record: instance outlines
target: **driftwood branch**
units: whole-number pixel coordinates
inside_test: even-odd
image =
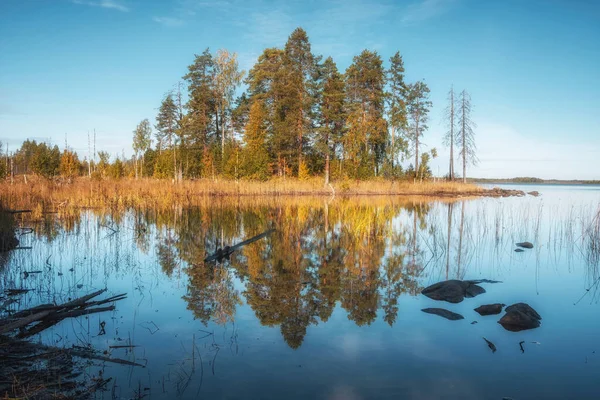
[[[115,309],[114,305],[102,307],[97,307],[105,304],[114,302],[126,298],[126,294],[121,294],[97,301],[89,301],[92,299],[105,292],[107,289],[102,289],[60,305],[45,304],[34,307],[30,309],[21,311],[7,318],[0,320],[0,335],[9,333],[19,329],[22,329],[32,324],[37,323],[37,324],[19,333],[18,338],[25,338],[37,334],[67,318],[73,318],[94,313],[109,311],[113,311]]]

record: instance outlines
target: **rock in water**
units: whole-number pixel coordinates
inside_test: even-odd
[[[517,248],[513,251],[517,252],[521,253],[519,252],[523,252],[525,251],[521,248]]]
[[[483,305],[475,309],[474,310],[478,313],[483,316],[491,315],[495,315],[501,313],[504,306],[504,304],[498,303],[494,303],[496,304]]]
[[[445,309],[439,308],[425,308],[427,309],[422,309],[423,312],[440,316],[449,320],[461,320],[465,318],[462,315],[455,313]]]
[[[528,242],[518,242],[520,243],[516,243],[516,246],[524,248],[531,249],[534,247],[532,243]]]
[[[486,292],[485,289],[472,282],[467,281],[465,282],[469,284],[468,285],[465,290],[465,296],[466,298],[470,298],[475,297]]]
[[[507,307],[506,308],[505,312],[519,311],[538,320],[541,320],[542,318],[532,307],[525,303],[517,303]]]
[[[506,314],[497,322],[500,324],[507,330],[515,332],[524,330],[537,328],[541,325],[540,321],[542,318],[534,309],[527,304],[523,303],[517,303],[506,308]]]
[[[526,193],[532,196],[537,197],[541,194],[537,191],[531,191],[529,192]]]
[[[477,285],[478,281],[471,281],[449,280],[434,284],[422,290],[422,294],[434,300],[446,301],[452,303],[459,303],[463,301],[465,297],[470,298],[486,292],[483,288]]]

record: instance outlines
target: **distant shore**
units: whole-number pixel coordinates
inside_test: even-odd
[[[499,179],[477,178],[468,178],[468,183],[479,184],[544,184],[565,185],[569,184],[576,185],[600,185],[600,180],[563,180],[553,179],[547,180],[536,178],[507,178]]]

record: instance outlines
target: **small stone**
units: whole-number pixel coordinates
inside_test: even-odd
[[[534,247],[532,243],[528,242],[518,242],[520,243],[516,243],[516,246],[524,248],[531,249]]]
[[[501,313],[502,309],[505,305],[500,303],[494,303],[496,304],[483,305],[473,310],[483,316],[491,315],[495,315]]]

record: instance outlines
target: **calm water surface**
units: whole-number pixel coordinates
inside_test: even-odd
[[[62,346],[89,344],[114,356],[146,364],[146,369],[96,363],[86,368],[87,378],[99,374],[112,378],[116,398],[135,398],[140,390],[147,398],[368,399],[600,399],[600,309],[598,236],[600,186],[517,186],[542,193],[540,197],[465,200],[451,203],[383,198],[289,198],[278,200],[215,200],[196,206],[177,206],[169,210],[131,210],[121,213],[88,211],[74,217],[37,224],[34,234],[21,236],[22,245],[34,248],[14,252],[0,264],[0,288],[24,287],[36,289],[23,297],[20,308],[51,302],[61,302],[105,287],[113,294],[128,292],[128,299],[116,303],[117,311],[64,321],[35,340]],[[504,330],[497,322],[500,316],[481,317],[472,310],[481,304],[527,302],[543,316],[541,328],[516,333]],[[422,288],[445,279],[484,279],[503,281],[496,284],[483,284],[487,293],[456,304],[437,302],[420,295]],[[230,260],[215,264],[203,263],[204,257],[218,246],[239,242],[274,227],[277,232],[236,252]],[[427,307],[443,307],[463,315],[465,320],[451,321],[419,311]],[[515,241],[533,241],[534,249],[515,254]],[[137,348],[109,350],[109,346],[132,343]],[[481,337],[494,341],[498,350],[493,354]],[[23,271],[44,271],[24,279]],[[101,335],[99,324],[106,321],[106,333]],[[111,390],[96,396],[111,399]],[[518,347],[524,340],[524,354]]]

